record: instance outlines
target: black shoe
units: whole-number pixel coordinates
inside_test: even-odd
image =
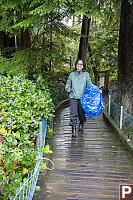
[[[73,127],[72,125],[72,137],[76,137],[76,127]]]
[[[83,123],[80,123],[79,126],[79,131],[83,131]]]

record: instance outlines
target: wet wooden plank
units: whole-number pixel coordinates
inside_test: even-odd
[[[37,193],[37,194],[34,200],[95,200],[104,200],[102,199],[119,200],[119,184],[133,184],[133,161],[126,150],[125,150],[120,142],[114,136],[112,131],[106,124],[103,120],[102,114],[92,119],[88,118],[85,124],[83,132],[77,132],[77,137],[72,139],[71,134],[71,128],[69,125],[69,116],[70,108],[68,107],[63,109],[56,119],[54,126],[55,134],[52,140],[50,138],[50,145],[54,153],[50,157],[55,164],[55,170],[51,171],[44,171],[38,183],[41,187],[41,191]],[[77,127],[78,130],[78,124]]]

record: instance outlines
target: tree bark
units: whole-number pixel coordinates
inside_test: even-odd
[[[85,60],[86,54],[88,47],[88,39],[90,24],[91,19],[86,16],[84,16],[83,19],[81,31],[81,35],[79,47],[78,58],[81,58]]]
[[[5,47],[4,40],[4,35],[2,31],[0,33],[0,54],[2,54],[2,51]]]
[[[28,29],[24,30],[22,29],[20,34],[21,35],[16,37],[16,43],[18,44],[16,44],[18,49],[23,49],[32,47],[31,46],[31,31]]]
[[[118,89],[118,95],[119,103],[123,105],[125,110],[130,113],[133,114],[133,5],[132,5],[127,1],[129,0],[122,0],[121,9],[120,31],[119,36],[118,58],[118,78],[119,82]]]
[[[53,48],[52,39],[53,39],[52,28],[53,27],[51,23],[50,29],[51,33],[50,31],[50,53],[52,56],[52,46]],[[50,57],[49,66],[49,71],[53,70],[52,69],[52,59]]]
[[[8,34],[3,31],[1,31],[0,34],[0,54],[2,54],[4,56],[10,56],[10,55],[6,55],[6,51],[5,50],[4,55],[2,51],[8,47],[15,47],[15,37],[9,37],[9,34]],[[10,53],[8,52],[10,54],[12,51]]]
[[[9,35],[2,31],[0,33],[0,48],[3,49],[7,47],[14,47],[15,45],[15,37],[9,37]]]

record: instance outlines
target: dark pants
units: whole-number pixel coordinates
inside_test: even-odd
[[[80,122],[80,123],[84,123],[85,117],[85,113],[81,105],[80,100],[81,99],[72,99],[74,98],[70,99],[70,125],[72,126],[76,126],[77,120],[78,117]]]

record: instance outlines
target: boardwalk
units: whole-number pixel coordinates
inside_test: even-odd
[[[71,134],[71,127],[67,124],[69,124],[69,107],[62,110],[56,119],[54,127],[55,132],[55,136],[51,141],[51,147],[54,152],[51,158],[55,165],[55,170],[51,171],[47,171],[41,178],[39,182],[42,190],[36,196],[35,200],[102,200],[108,199],[115,200],[119,200],[119,184],[133,184],[133,161],[126,151],[123,148],[121,144],[114,136],[111,130],[105,123],[102,118],[102,114],[98,116],[93,119],[87,118],[85,124],[83,133],[77,132],[77,137],[72,139]]]

